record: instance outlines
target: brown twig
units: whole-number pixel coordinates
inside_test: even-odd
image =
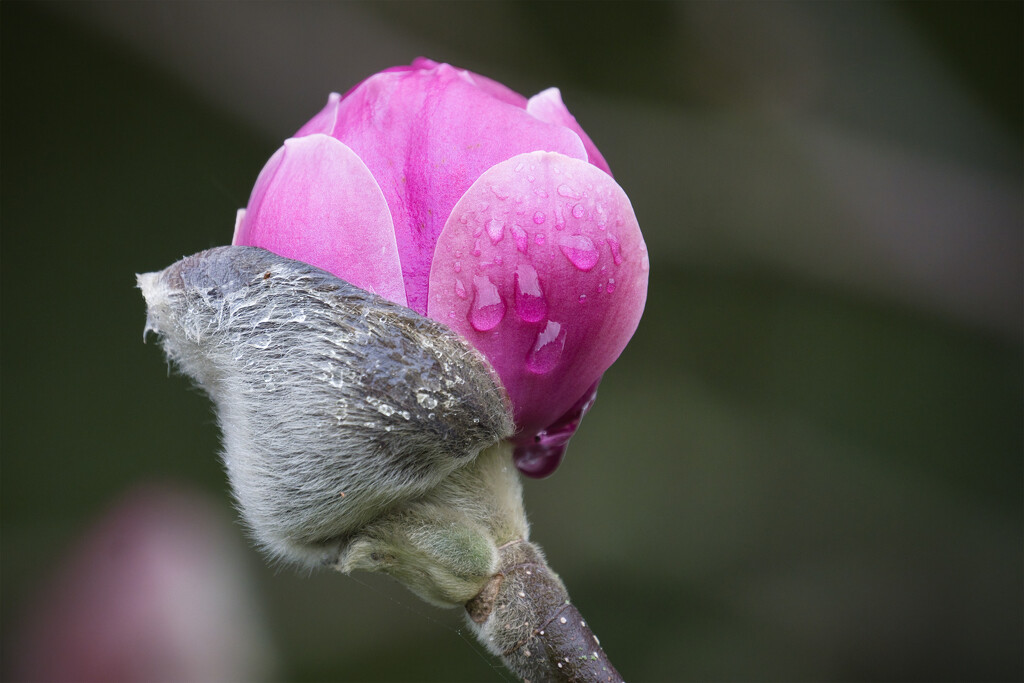
[[[547,681],[594,683],[622,682],[622,677],[610,662],[598,640],[575,606],[570,603],[564,584],[548,566],[539,548],[530,542],[519,540],[499,548],[500,569],[477,596],[466,603],[467,611],[485,645],[501,658],[507,667],[528,683]]]

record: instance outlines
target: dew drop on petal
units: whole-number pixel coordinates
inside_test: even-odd
[[[537,271],[531,264],[523,262],[516,268],[515,277],[516,286],[515,295],[515,305],[516,311],[520,318],[527,322],[538,322],[547,316],[547,303],[542,291]]]
[[[578,203],[573,206],[572,213],[573,217],[578,219],[583,217],[585,213],[585,209],[581,203]]]
[[[533,222],[538,225],[540,225],[544,223],[546,219],[546,215],[541,211],[536,211],[533,216]]]
[[[561,251],[572,264],[579,270],[586,272],[592,269],[596,264],[599,259],[599,252],[591,239],[584,235],[569,236],[562,240],[560,247]]]
[[[467,299],[467,291],[463,282],[461,279],[456,279],[455,284],[455,291],[457,295],[460,299]]]
[[[474,276],[473,280],[474,286],[474,296],[468,316],[469,321],[474,329],[480,332],[485,332],[495,328],[502,320],[506,311],[506,306],[499,293],[497,288],[487,276]]]
[[[460,273],[462,270],[462,265],[460,261],[455,261],[454,264],[453,268],[456,273]]]
[[[564,347],[566,335],[561,324],[553,321],[548,321],[547,325],[538,335],[532,349],[528,355],[526,364],[528,370],[535,374],[544,374],[550,372],[559,361]]]
[[[612,293],[614,292],[616,287],[614,278],[609,278],[607,285],[607,291],[608,293]]]
[[[475,256],[480,256],[482,252],[481,251],[480,244],[479,240],[475,240],[474,247],[471,253]]]
[[[621,247],[618,239],[613,235],[609,234],[605,237],[610,248],[613,259],[614,265],[620,265],[623,259],[621,253]]]
[[[517,225],[512,225],[511,230],[518,251],[523,254],[527,254],[529,240],[527,232]]]
[[[545,243],[546,239],[545,235],[542,233],[537,233],[534,238],[534,242],[538,245],[542,245]]]
[[[569,185],[563,183],[557,187],[557,192],[559,196],[567,198],[577,199],[581,196],[575,192]]]
[[[486,229],[492,243],[496,244],[502,240],[504,235],[504,224],[497,219],[492,219],[486,224]]]

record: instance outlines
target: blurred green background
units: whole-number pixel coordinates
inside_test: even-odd
[[[602,384],[601,396],[553,478],[525,483],[534,534],[627,680],[1019,680],[1024,676],[1022,260],[1022,25],[1022,3],[103,3],[5,3],[0,6],[2,57],[2,268],[2,464],[0,485],[3,675],[11,680],[35,609],[76,540],[117,500],[142,482],[168,482],[206,496],[230,525],[235,517],[217,457],[218,435],[207,399],[168,368],[157,345],[143,343],[144,306],[133,276],[231,239],[234,217],[267,157],[327,101],[374,71],[424,55],[487,74],[528,95],[556,84],[632,199],[649,247],[652,266],[647,310],[636,336]],[[306,575],[270,566],[246,547],[243,565],[267,634],[267,680],[500,681],[511,678],[472,641],[457,611],[434,610],[379,576]]]

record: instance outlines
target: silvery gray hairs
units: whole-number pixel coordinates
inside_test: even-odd
[[[258,542],[275,558],[311,565],[333,564],[355,530],[397,504],[421,495],[477,456],[481,450],[511,435],[514,428],[507,397],[484,358],[448,328],[311,266],[252,247],[218,247],[184,259],[162,271],[137,277],[148,306],[146,330],[157,332],[168,357],[211,396],[223,435],[223,459],[240,512]]]
[[[223,436],[222,455],[237,505],[258,544],[274,558],[310,567],[328,566],[346,573],[357,569],[387,573],[432,605],[464,607],[476,637],[523,680],[622,681],[529,533],[518,472],[512,462],[513,417],[508,396],[486,359],[447,327],[306,264],[254,247],[230,246],[194,254],[159,272],[137,276],[148,307],[146,331],[156,331],[168,358],[211,396]]]

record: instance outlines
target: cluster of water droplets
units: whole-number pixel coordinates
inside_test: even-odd
[[[489,184],[490,196],[465,209],[458,221],[473,232],[473,245],[465,263],[463,254],[456,250],[453,266],[455,272],[454,293],[460,299],[469,303],[466,318],[474,330],[480,333],[492,332],[505,320],[511,306],[520,321],[537,326],[536,339],[525,360],[527,369],[536,374],[547,374],[559,363],[566,338],[566,324],[548,317],[550,306],[545,294],[542,272],[545,258],[554,259],[559,252],[579,273],[590,273],[599,265],[603,251],[609,255],[611,264],[601,267],[596,288],[592,283],[584,290],[571,294],[580,305],[588,304],[594,296],[613,294],[618,288],[613,271],[624,262],[621,244],[613,229],[623,223],[621,219],[610,220],[599,196],[593,196],[593,187],[576,182],[571,173],[563,173],[556,167],[551,171],[560,176],[554,190],[557,200],[553,202],[547,190],[538,185],[525,192],[511,191],[500,184]],[[487,256],[488,246],[496,246],[509,236],[518,254],[513,272],[513,301],[507,301],[488,269],[504,264],[502,255]],[[536,179],[536,166],[520,163],[514,170],[524,174],[531,185]],[[530,256],[531,246],[543,247],[551,239],[558,251],[543,251]]]

